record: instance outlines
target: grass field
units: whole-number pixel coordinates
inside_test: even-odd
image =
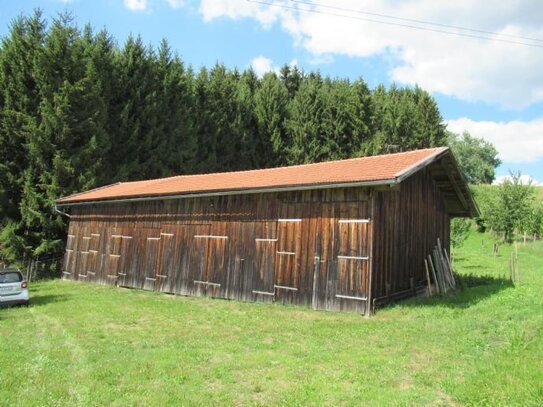
[[[515,287],[506,279],[510,247],[502,246],[497,257],[491,257],[491,242],[487,236],[474,234],[456,255],[456,265],[466,287],[453,295],[433,299],[417,298],[380,311],[370,320],[354,314],[320,312],[292,307],[181,297],[55,280],[32,284],[33,306],[0,310],[0,405],[82,405],[323,405],[506,405],[543,406],[543,242],[520,247],[520,282]]]

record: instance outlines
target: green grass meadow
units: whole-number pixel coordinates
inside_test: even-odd
[[[182,405],[399,405],[461,406],[466,405],[511,406],[543,406],[543,242],[519,246],[520,282],[510,284],[508,264],[512,246],[501,246],[498,256],[492,257],[492,242],[488,235],[473,233],[465,244],[455,255],[455,267],[462,277],[463,290],[441,297],[412,299],[381,310],[370,319],[355,314],[323,312],[286,306],[183,297],[57,280],[32,283],[33,306],[0,309],[0,405],[71,406],[111,405],[115,406]]]

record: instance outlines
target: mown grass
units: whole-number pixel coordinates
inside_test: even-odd
[[[520,246],[520,282],[514,287],[508,280],[508,261],[511,247],[502,246],[498,256],[492,257],[490,240],[486,235],[474,234],[456,254],[456,268],[463,277],[465,288],[456,294],[437,298],[416,298],[382,310],[369,319],[353,314],[320,312],[292,307],[173,296],[56,280],[32,284],[33,306],[0,310],[0,405],[114,405],[487,405],[491,406],[508,405],[539,406],[543,404],[543,242]]]

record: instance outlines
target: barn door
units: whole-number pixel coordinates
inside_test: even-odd
[[[208,234],[210,225],[195,225],[187,224],[185,225],[177,225],[174,231],[170,231],[175,234],[175,258],[170,262],[171,268],[168,272],[169,277],[169,287],[172,292],[187,295],[193,294],[194,290],[194,281],[205,260],[205,252],[206,247],[200,239],[195,239],[195,236]],[[168,253],[167,249],[162,253]]]
[[[367,284],[369,257],[368,233],[370,221],[357,207],[351,207],[342,212],[341,216],[338,220],[338,229],[339,243],[337,253],[338,283],[336,297],[341,300],[366,301],[367,295]]]
[[[87,277],[88,277],[87,273],[89,260],[89,252],[91,236],[86,233],[88,233],[87,228],[85,228],[82,235],[81,240],[81,247],[80,256],[81,258],[78,273],[78,279],[83,281],[87,281]]]
[[[118,272],[118,285],[126,287],[135,287],[133,279],[133,273],[132,271],[136,265],[137,255],[136,253],[133,253],[133,243],[132,245],[133,236],[127,233],[131,229],[125,229],[121,235],[120,248],[120,252],[121,256],[119,261]]]
[[[366,201],[352,203],[341,203],[323,204],[317,234],[314,262],[313,308],[335,310],[348,309],[364,312],[368,293],[369,261],[369,232],[371,225]]]
[[[277,255],[277,245],[278,241],[277,234],[277,222],[255,222],[254,255],[254,266],[251,278],[252,286],[251,291],[255,298],[261,301],[269,301],[274,299],[275,295],[275,263]]]
[[[302,218],[290,217],[288,218],[279,218],[277,224],[277,237],[275,267],[275,287],[276,299],[283,302],[294,303],[298,293],[299,287],[299,277],[300,267],[299,260],[302,254],[301,240]]]
[[[86,273],[88,281],[92,281],[96,280],[96,274],[99,268],[100,262],[99,252],[100,238],[100,233],[96,231],[90,233],[88,261],[87,262],[87,271]]]
[[[157,270],[155,288],[158,291],[162,291],[172,293],[174,292],[175,282],[175,268],[176,242],[178,238],[178,234],[177,231],[173,225],[164,225],[160,233],[160,240],[159,255],[160,257]]]
[[[143,290],[154,290],[157,279],[157,271],[160,243],[161,238],[158,229],[156,230],[149,230],[145,244],[145,251],[143,263],[143,271],[144,273]]]
[[[188,285],[189,293],[193,295],[206,295],[207,279],[206,273],[208,257],[209,237],[210,225],[197,231],[193,231],[193,235],[189,239],[189,262]]]
[[[106,282],[113,285],[117,285],[119,283],[117,281],[119,277],[118,272],[120,262],[122,237],[121,233],[117,230],[113,228],[111,235],[109,236],[108,253],[106,260]]]

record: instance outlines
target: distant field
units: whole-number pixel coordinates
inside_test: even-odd
[[[102,405],[381,405],[505,405],[542,406],[543,399],[543,242],[520,248],[520,283],[513,287],[507,279],[510,247],[502,246],[497,257],[491,257],[491,240],[485,235],[474,234],[456,255],[456,266],[468,286],[462,291],[446,297],[414,299],[380,311],[371,319],[352,314],[320,312],[290,307],[182,297],[56,280],[32,284],[33,306],[0,310],[0,405],[75,406]]]

